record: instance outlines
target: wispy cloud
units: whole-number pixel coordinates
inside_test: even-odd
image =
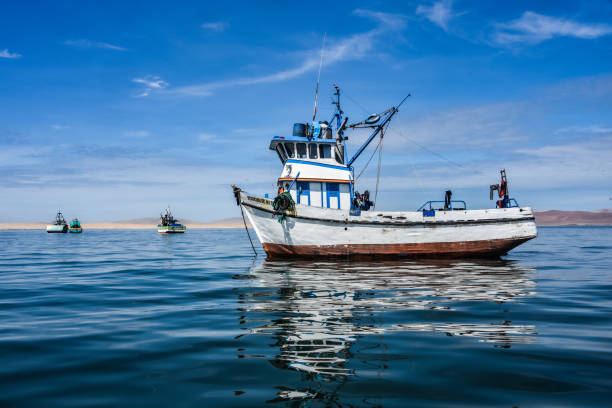
[[[208,22],[201,24],[201,28],[214,32],[221,32],[226,30],[229,26],[230,25],[226,22]]]
[[[209,141],[215,139],[217,136],[214,134],[206,132],[200,132],[198,136],[198,140],[203,142],[205,141]]]
[[[66,45],[78,48],[97,48],[113,50],[120,51],[125,51],[127,50],[123,47],[103,42],[99,42],[91,41],[87,39],[77,39],[75,40],[67,40],[63,43]]]
[[[326,47],[323,54],[324,64],[331,65],[343,61],[361,59],[370,53],[375,47],[376,40],[384,34],[394,31],[398,31],[404,28],[405,24],[403,16],[375,11],[359,9],[354,11],[355,15],[372,19],[378,23],[378,27],[367,32],[355,34],[335,41],[331,40],[331,46]],[[266,75],[210,82],[179,87],[166,91],[167,93],[184,96],[211,96],[215,90],[222,88],[276,82],[282,81],[298,77],[308,72],[312,71],[318,67],[321,52],[317,49],[305,52],[305,57],[302,63],[294,68],[280,71]]]
[[[135,95],[135,97],[143,97],[147,96],[154,90],[159,90],[167,88],[169,85],[169,83],[163,80],[158,76],[146,76],[142,78],[135,78],[131,81],[139,84],[143,84],[144,88],[139,94]]]
[[[405,26],[405,20],[404,16],[398,14],[388,13],[363,9],[357,9],[353,11],[353,14],[362,17],[371,19],[379,23],[381,27],[378,29],[391,30],[402,30]]]
[[[607,24],[586,24],[567,19],[560,18],[543,15],[526,10],[520,18],[506,23],[501,23],[496,25],[496,31],[493,38],[496,43],[503,45],[510,45],[519,43],[536,44],[557,37],[563,36],[584,39],[593,39],[610,34],[612,33],[612,26]]]
[[[423,5],[419,5],[416,10],[416,15],[422,15],[430,21],[446,31],[448,30],[448,25],[451,19],[457,16],[457,14],[453,12],[452,8],[453,0],[442,0],[434,3],[430,6]]]
[[[12,59],[16,59],[21,57],[23,55],[16,53],[12,53],[7,50],[9,49],[3,49],[5,50],[0,50],[0,58]]]
[[[573,126],[559,129],[555,131],[555,134],[571,133],[594,134],[603,134],[612,133],[612,127],[607,127],[599,125],[590,125],[586,126]]]
[[[150,132],[146,130],[135,130],[131,131],[128,131],[124,132],[124,135],[129,138],[145,138],[149,136],[150,136]]]
[[[51,124],[50,127],[55,130],[60,130],[69,129],[70,127],[71,126],[56,124]]]

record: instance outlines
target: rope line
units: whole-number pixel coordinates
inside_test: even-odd
[[[358,102],[349,95],[345,92],[347,91],[343,91],[344,96],[351,101],[361,109],[367,114],[369,114],[372,112],[370,111],[369,111]]]
[[[363,168],[362,169],[358,176],[356,177],[354,181],[356,182],[361,176],[367,168],[371,161],[374,156],[374,155],[380,146],[381,142],[381,140],[380,139],[376,147],[373,151],[370,157]]]
[[[426,151],[451,164],[460,168],[464,168],[465,169],[466,167],[458,163],[451,160],[440,154],[425,147],[413,140],[403,135],[403,134],[400,129],[397,134],[398,134],[404,139],[409,141],[425,151]]]
[[[242,217],[244,224],[245,229],[247,233],[248,238],[254,253],[254,256],[257,257],[257,252],[250,236],[250,235],[245,218],[244,213],[242,206],[243,205],[239,205],[241,210]]]

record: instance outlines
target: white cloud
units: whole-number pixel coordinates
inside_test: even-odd
[[[397,123],[391,125],[388,132],[393,136],[386,138],[385,146],[396,149],[408,148],[413,151],[421,149],[415,146],[415,142],[422,145],[431,146],[432,141],[435,141],[435,151],[452,151],[471,149],[483,149],[503,145],[511,145],[525,139],[525,134],[519,125],[520,119],[524,118],[527,107],[521,102],[513,103],[500,103],[488,105],[469,107],[437,112],[418,117],[404,116],[401,113]]]
[[[0,50],[0,58],[12,59],[16,59],[21,57],[23,55],[16,53],[12,53],[7,50],[9,49],[3,49],[5,50]]]
[[[149,95],[154,90],[160,90],[165,88],[169,86],[169,83],[163,80],[158,76],[149,76],[151,75],[140,78],[136,78],[132,79],[132,83],[133,82],[144,85],[144,89],[138,94],[134,96],[139,97],[144,97]]]
[[[215,32],[221,32],[226,30],[229,26],[229,24],[225,22],[208,22],[201,24],[201,27],[207,30]]]
[[[587,126],[573,126],[559,129],[555,131],[555,134],[570,133],[595,134],[601,134],[612,133],[612,127],[606,127],[599,125],[591,125]]]
[[[402,29],[405,25],[403,17],[398,15],[380,12],[359,9],[354,11],[355,15],[373,19],[379,23],[378,27],[372,30],[354,35],[334,41],[330,40],[331,45],[324,50],[323,59],[325,65],[329,65],[343,61],[361,59],[374,50],[376,41],[384,34]],[[302,63],[296,67],[267,75],[218,81],[179,87],[165,92],[183,96],[207,96],[212,95],[214,90],[222,88],[283,81],[298,77],[317,68],[319,64],[320,50],[316,49],[308,51]]]
[[[564,36],[585,39],[594,39],[612,33],[612,26],[605,24],[585,24],[566,19],[542,15],[531,11],[526,11],[520,18],[506,23],[501,23],[496,25],[496,32],[494,35],[494,41],[503,45],[508,45],[519,43],[535,44],[555,37]]]
[[[209,133],[205,132],[201,132],[200,134],[199,132],[198,139],[200,141],[209,141],[215,139],[217,136],[214,134]]]
[[[358,16],[372,19],[384,26],[388,29],[397,30],[402,30],[405,26],[405,18],[401,15],[363,9],[357,9],[352,12]]]
[[[448,24],[452,18],[456,16],[452,10],[452,6],[453,0],[442,0],[434,3],[431,6],[419,5],[416,10],[416,15],[422,15],[430,21],[435,24],[439,26],[446,31],[448,30]]]
[[[70,127],[71,126],[57,124],[53,124],[49,126],[55,130],[60,130],[69,129]]]
[[[75,40],[68,40],[64,42],[64,44],[78,48],[97,48],[114,50],[119,51],[125,51],[126,49],[122,47],[107,43],[103,42],[96,42],[85,39],[77,39]]]

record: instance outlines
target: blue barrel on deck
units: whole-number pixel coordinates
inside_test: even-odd
[[[307,129],[307,125],[303,123],[295,123],[293,127],[293,136],[306,137]]]

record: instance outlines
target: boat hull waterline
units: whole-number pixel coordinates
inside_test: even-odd
[[[482,210],[436,211],[432,218],[418,211],[394,212],[371,211],[352,216],[349,211],[324,208],[295,204],[295,211],[285,213],[285,219],[279,223],[277,219],[279,213],[274,211],[271,200],[240,191],[240,202],[264,249],[269,257],[373,257],[439,257],[456,258],[499,257],[517,246],[537,236],[537,231],[532,209],[528,207],[501,208]]]
[[[187,230],[185,226],[176,227],[164,226],[159,227],[158,225],[158,233],[171,234],[179,233],[183,233]]]

